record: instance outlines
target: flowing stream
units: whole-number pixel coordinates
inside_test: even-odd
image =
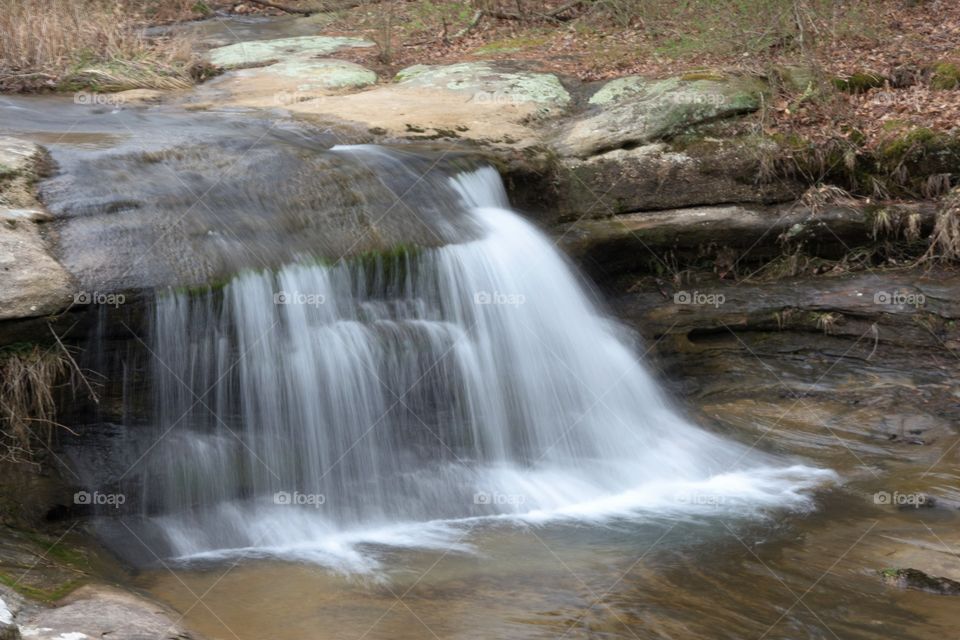
[[[654,517],[690,518],[720,513],[746,515],[772,509],[809,509],[812,489],[834,478],[831,472],[775,459],[692,426],[666,399],[640,361],[639,348],[625,330],[602,315],[570,265],[537,230],[511,211],[497,172],[486,167],[450,178],[448,189],[480,237],[432,249],[404,249],[326,265],[306,256],[277,270],[247,271],[217,290],[166,293],[157,299],[151,337],[157,430],[130,487],[142,511],[126,525],[159,554],[183,560],[266,557],[314,562],[344,573],[377,573],[386,548],[435,549],[471,553],[470,532],[481,523],[605,523]],[[332,152],[356,160],[403,163],[376,147],[342,147]]]

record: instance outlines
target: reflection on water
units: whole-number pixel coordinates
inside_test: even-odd
[[[477,554],[390,552],[384,561],[390,568],[387,581],[339,576],[316,566],[263,562],[150,572],[138,584],[180,610],[197,630],[214,638],[324,639],[329,638],[642,638],[875,638],[881,635],[896,638],[948,637],[958,618],[955,601],[947,597],[890,589],[862,568],[881,552],[888,536],[916,524],[912,514],[880,511],[843,490],[824,497],[819,514],[747,523],[721,518],[699,523],[668,521],[598,528],[572,527],[498,527],[470,533]],[[956,527],[957,517],[947,517],[933,527]]]

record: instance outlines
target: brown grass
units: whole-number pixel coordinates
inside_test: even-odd
[[[36,345],[17,350],[8,349],[0,353],[0,460],[15,461],[28,461],[32,459],[33,448],[37,441],[48,443],[54,427],[59,425],[55,422],[56,406],[54,392],[55,385],[69,371],[70,361],[61,353],[53,350],[45,351]]]
[[[937,216],[934,229],[930,239],[930,246],[923,258],[925,261],[946,262],[960,262],[960,188],[957,188],[946,197]]]
[[[182,38],[148,39],[142,33],[144,3],[101,0],[0,0],[0,90],[29,90],[42,88],[112,90],[136,88],[173,88],[189,86],[193,57],[189,43]]]

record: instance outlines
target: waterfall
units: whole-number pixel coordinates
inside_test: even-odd
[[[468,530],[480,523],[582,521],[712,513],[720,509],[746,512],[775,507],[808,508],[811,489],[830,477],[829,472],[780,462],[691,425],[669,402],[644,367],[633,335],[601,314],[572,267],[541,233],[511,210],[497,172],[486,168],[452,178],[449,187],[480,232],[479,238],[438,248],[410,248],[323,265],[306,257],[276,270],[241,273],[221,288],[202,292],[168,292],[157,299],[151,338],[156,434],[135,478],[142,527],[151,529],[172,557],[272,556],[313,561],[345,571],[365,571],[377,567],[375,549],[383,546],[469,548]],[[388,154],[373,147],[334,149],[343,155]]]

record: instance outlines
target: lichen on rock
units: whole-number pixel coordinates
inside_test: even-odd
[[[228,69],[266,64],[304,55],[328,55],[345,48],[358,48],[375,46],[373,42],[356,38],[344,37],[310,36],[241,42],[213,49],[208,54],[209,61],[214,65]]]

